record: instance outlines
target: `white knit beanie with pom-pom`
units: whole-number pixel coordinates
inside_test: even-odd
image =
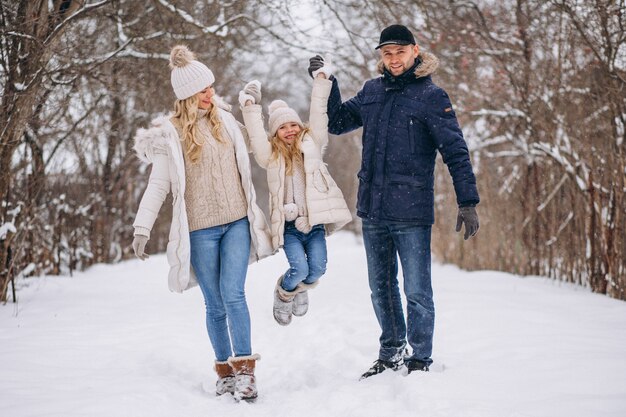
[[[269,122],[268,120],[270,137],[273,137],[280,126],[285,123],[292,122],[298,123],[303,128],[303,124],[297,113],[292,109],[282,100],[275,100],[268,106],[269,116]]]
[[[194,55],[185,45],[178,45],[173,48],[170,54],[171,83],[177,98],[181,100],[188,98],[203,90],[214,83],[215,78],[212,72],[207,66],[196,60]]]

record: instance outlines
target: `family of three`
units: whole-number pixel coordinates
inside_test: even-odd
[[[475,207],[480,202],[468,150],[447,93],[430,80],[439,62],[432,54],[421,51],[408,27],[394,24],[381,31],[379,45],[381,75],[366,82],[356,96],[344,102],[329,64],[321,56],[310,58],[308,72],[313,79],[309,124],[304,124],[296,112],[280,99],[271,103],[266,131],[261,108],[261,84],[257,81],[248,82],[238,95],[245,125],[240,124],[214,92],[215,75],[184,46],[174,47],[170,55],[171,83],[177,99],[173,114],[155,119],[149,129],[139,129],[135,139],[135,150],[140,158],[154,166],[135,218],[133,248],[138,258],[147,259],[145,248],[157,215],[169,191],[173,196],[173,210],[167,250],[169,288],[177,293],[199,284],[206,304],[206,326],[215,357],[216,395],[231,394],[238,400],[253,401],[257,396],[255,366],[260,356],[252,353],[250,317],[245,296],[245,283],[248,265],[283,249],[290,267],[280,275],[273,289],[273,318],[281,325],[290,325],[293,316],[303,316],[309,308],[308,291],[314,288],[327,269],[326,236],[350,222],[351,216],[342,194],[322,162],[329,134],[340,134],[363,127],[363,145],[356,213],[362,220],[372,304],[381,329],[378,358],[362,379],[389,370],[428,371],[432,353],[434,310],[431,280],[430,236],[434,217],[434,170],[436,154],[439,150],[452,176],[458,204],[456,231],[465,227],[465,239],[476,234],[479,225]],[[270,197],[270,227],[257,203],[251,174],[249,151],[266,172]],[[405,319],[398,282],[398,256],[403,270],[407,312]]]

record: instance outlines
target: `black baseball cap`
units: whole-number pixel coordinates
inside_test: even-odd
[[[379,45],[374,49],[378,49],[383,46],[392,44],[401,45],[415,45],[416,43],[413,35],[407,27],[403,25],[391,25],[386,28],[381,32],[380,36]]]

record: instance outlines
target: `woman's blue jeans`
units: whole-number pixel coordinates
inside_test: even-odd
[[[319,225],[313,226],[312,230],[307,234],[300,232],[295,226],[295,222],[286,222],[284,234],[284,250],[290,266],[289,270],[285,274],[282,283],[282,288],[287,291],[293,291],[300,282],[307,284],[311,284],[317,281],[326,271],[327,257],[327,252],[324,225]]]
[[[251,354],[251,333],[250,318],[244,291],[251,241],[249,223],[247,217],[230,223],[191,232],[191,263],[204,296],[206,308],[206,325],[211,343],[218,361],[225,361],[231,356],[243,356]]]
[[[363,219],[362,226],[368,269],[369,283],[373,307],[381,329],[379,359],[388,360],[401,359],[407,340],[413,351],[409,358],[432,364],[432,345],[435,315],[431,282],[431,226],[399,223],[379,223]],[[407,301],[407,318],[406,325],[398,283],[398,255],[399,255],[404,277],[404,290]]]

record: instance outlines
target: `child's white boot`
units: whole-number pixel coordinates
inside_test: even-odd
[[[303,282],[299,283],[295,290],[296,294],[293,301],[293,307],[292,312],[294,316],[303,316],[307,313],[309,304],[308,290],[315,288],[318,284],[319,280],[311,284],[307,284]]]
[[[292,291],[287,291],[283,289],[281,285],[283,280],[284,275],[281,275],[276,285],[274,293],[273,315],[277,323],[284,326],[288,325],[291,323],[293,312],[293,302],[296,295],[296,290]]]

